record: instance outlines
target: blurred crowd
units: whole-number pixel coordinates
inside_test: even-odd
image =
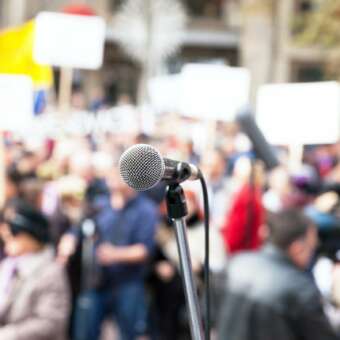
[[[241,305],[243,300],[223,299],[229,274],[231,284],[235,275],[246,280],[246,271],[254,278],[261,276],[261,263],[254,262],[253,267],[259,266],[259,273],[247,269],[248,264],[239,264],[238,269],[243,268],[243,273],[233,273],[233,259],[243,252],[256,253],[268,243],[287,249],[307,231],[302,226],[316,226],[319,242],[310,241],[306,257],[291,255],[297,265],[319,288],[322,294],[325,317],[332,326],[334,333],[340,333],[340,270],[338,264],[340,260],[340,144],[305,147],[301,166],[289,167],[289,153],[284,147],[276,149],[283,165],[269,171],[252,151],[251,144],[234,123],[217,123],[215,136],[210,143],[202,127],[195,120],[177,118],[173,122],[167,121],[165,128],[160,125],[152,136],[144,133],[114,133],[79,135],[63,134],[32,144],[14,134],[6,133],[4,139],[5,202],[1,217],[0,312],[0,340],[32,340],[55,339],[92,340],[119,337],[111,334],[105,325],[114,321],[114,330],[122,340],[145,339],[190,339],[190,333],[184,293],[181,280],[175,233],[168,218],[164,201],[165,186],[162,182],[149,191],[138,193],[127,186],[120,177],[117,165],[122,151],[136,143],[152,144],[166,157],[189,161],[200,167],[207,181],[210,201],[210,212],[212,335],[219,336],[219,318],[223,318],[227,303]],[[204,228],[203,201],[198,182],[184,183],[188,207],[187,230],[193,269],[202,309],[205,301],[203,273],[204,259]],[[281,223],[286,223],[290,234],[280,234]],[[226,317],[225,327],[234,320]],[[260,340],[279,338],[258,336]],[[190,139],[182,130],[192,132]],[[233,339],[247,339],[237,334]],[[294,337],[282,337],[282,339],[299,339]],[[269,218],[274,220],[272,229]]]

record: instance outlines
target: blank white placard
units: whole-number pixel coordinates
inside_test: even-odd
[[[337,142],[339,135],[340,93],[339,83],[335,82],[317,82],[315,83],[272,84],[263,86],[258,90],[256,119],[260,128],[270,143],[280,145],[322,144],[329,144]]]
[[[191,117],[227,121],[233,120],[237,112],[249,103],[250,78],[250,74],[248,70],[244,68],[232,67],[222,65],[206,64],[189,64],[184,67],[181,74],[181,79],[179,92],[180,98],[180,110],[181,114]]]
[[[33,86],[31,78],[26,76],[0,74],[0,130],[15,131],[21,131],[28,127],[32,121],[33,115]]]
[[[105,22],[103,18],[96,16],[87,16],[48,12],[40,12],[36,19],[36,25],[34,47],[34,58],[38,63],[56,66],[85,69],[97,69],[102,65],[105,36]]]

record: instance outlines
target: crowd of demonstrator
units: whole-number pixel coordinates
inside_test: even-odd
[[[126,340],[159,340],[190,339],[190,332],[174,231],[168,218],[164,201],[165,185],[161,183],[149,191],[137,193],[122,181],[117,166],[120,155],[130,145],[141,142],[154,145],[163,154],[199,165],[207,180],[210,203],[212,337],[231,340],[302,339],[335,339],[340,327],[338,315],[340,280],[337,266],[340,247],[340,164],[340,145],[309,147],[305,149],[303,166],[292,172],[283,165],[271,171],[266,170],[261,161],[257,160],[235,127],[219,126],[215,145],[199,149],[189,140],[170,133],[164,138],[144,135],[62,136],[33,145],[15,136],[6,133],[4,158],[5,168],[5,202],[1,217],[0,310],[0,340],[91,340],[111,338]],[[204,230],[202,197],[198,182],[184,184],[188,208],[187,230],[193,270],[201,305],[204,311]],[[279,154],[284,163],[285,149],[279,149]]]

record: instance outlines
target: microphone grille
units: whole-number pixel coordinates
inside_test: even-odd
[[[137,191],[144,191],[149,189],[156,185],[162,178],[164,174],[165,168],[164,160],[158,151],[150,145],[144,144],[136,144],[125,151],[120,157],[119,166],[120,174],[123,179],[129,186]]]

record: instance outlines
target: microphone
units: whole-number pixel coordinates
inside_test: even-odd
[[[249,110],[243,110],[238,113],[236,119],[244,133],[246,134],[251,141],[253,145],[254,150],[256,154],[264,163],[269,170],[273,169],[279,165],[279,162],[273,149],[271,145],[267,141],[263,134],[256,123],[253,116]]]
[[[121,156],[119,162],[119,169],[122,179],[132,188],[137,191],[144,191],[150,189],[156,185],[162,180],[166,181],[170,184],[180,183],[186,180],[195,180],[201,178],[201,172],[198,167],[189,163],[174,160],[162,157],[158,150],[151,146],[146,144],[136,144],[126,150]]]

